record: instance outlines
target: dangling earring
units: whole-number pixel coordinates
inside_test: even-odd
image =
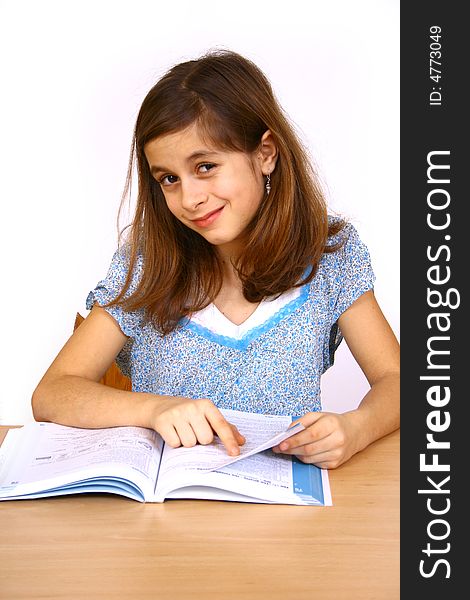
[[[266,186],[266,194],[269,195],[271,190],[271,180],[269,172],[267,175]]]

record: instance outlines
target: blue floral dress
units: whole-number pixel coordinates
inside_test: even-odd
[[[106,308],[129,339],[116,360],[123,373],[131,378],[134,391],[194,398],[209,398],[219,407],[253,412],[300,416],[308,412],[321,410],[320,377],[333,363],[335,351],[342,339],[337,322],[340,315],[361,295],[372,288],[375,279],[368,251],[352,225],[348,224],[339,235],[347,238],[340,250],[323,256],[314,279],[302,287],[287,292],[277,299],[267,298],[257,308],[251,317],[240,326],[234,325],[212,305],[182,322],[176,330],[163,337],[152,324],[144,321],[144,311],[126,312],[119,306]],[[126,250],[124,246],[114,254],[107,276],[89,293],[86,304],[90,310],[94,303],[105,304],[117,296],[126,278],[128,266]],[[142,267],[141,261],[133,274],[131,289],[135,289]]]

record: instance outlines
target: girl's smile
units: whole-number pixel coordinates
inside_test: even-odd
[[[204,216],[200,218],[192,219],[192,222],[196,225],[201,228],[205,228],[210,226],[220,215],[224,208],[223,206],[220,208],[212,211],[208,213]]]

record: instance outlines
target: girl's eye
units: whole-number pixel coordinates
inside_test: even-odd
[[[206,173],[208,172],[216,166],[215,164],[211,163],[203,163],[198,166],[198,169],[202,169],[202,173]]]
[[[158,180],[158,183],[161,185],[171,185],[176,182],[177,178],[176,176],[172,175],[165,175]]]

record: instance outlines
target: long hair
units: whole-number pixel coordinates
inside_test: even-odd
[[[322,253],[335,251],[339,245],[327,244],[328,237],[340,231],[343,225],[340,219],[329,224],[325,199],[307,154],[275,97],[268,79],[253,62],[231,51],[215,50],[198,59],[178,64],[169,70],[148,93],[142,104],[136,122],[124,197],[129,193],[133,164],[137,162],[138,192],[134,218],[129,227],[127,243],[129,247],[129,271],[123,288],[112,304],[118,303],[127,311],[144,308],[147,317],[163,335],[176,328],[182,317],[202,309],[215,299],[221,288],[223,278],[222,269],[214,247],[196,232],[183,225],[169,210],[159,184],[152,175],[144,152],[146,143],[165,135],[181,131],[195,123],[203,138],[222,150],[251,153],[259,148],[262,136],[269,128],[278,150],[278,159],[271,177],[271,193],[265,195],[246,232],[246,243],[235,264],[245,297],[249,302],[257,302],[309,282],[315,276]],[[139,254],[143,265],[136,289],[127,294]]]

